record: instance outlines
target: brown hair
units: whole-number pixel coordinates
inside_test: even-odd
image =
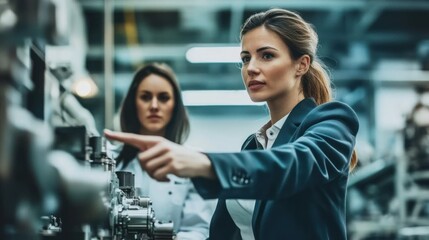
[[[135,100],[138,87],[143,80],[150,75],[154,74],[164,78],[172,85],[175,99],[175,104],[173,109],[172,118],[166,127],[165,135],[164,137],[173,142],[181,144],[186,140],[189,134],[190,130],[189,118],[182,99],[180,87],[173,71],[167,64],[161,63],[150,63],[139,69],[134,75],[133,79],[126,95],[122,103],[120,111],[120,124],[122,132],[137,133],[138,135],[141,125],[138,119]],[[124,145],[117,159],[117,163],[124,161],[124,167],[135,157],[138,152],[137,149],[129,145]]]
[[[318,36],[314,30],[312,25],[306,22],[301,16],[294,12],[283,9],[274,8],[263,12],[257,13],[248,18],[241,29],[240,36],[240,40],[248,32],[258,27],[263,26],[267,29],[277,34],[289,48],[293,59],[296,60],[305,55],[309,55],[311,63],[308,72],[302,76],[302,90],[306,98],[313,97],[317,104],[321,104],[332,100],[332,91],[330,77],[325,66],[317,56]],[[357,153],[353,151],[350,166],[351,170],[357,165]]]

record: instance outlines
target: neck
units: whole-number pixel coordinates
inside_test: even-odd
[[[273,101],[267,101],[267,103],[270,113],[271,120],[271,124],[275,123],[285,116],[290,113],[295,106],[304,99],[304,95],[301,93],[298,94],[290,97],[285,100]]]

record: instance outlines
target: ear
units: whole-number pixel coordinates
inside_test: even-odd
[[[297,61],[297,70],[296,74],[297,76],[301,76],[305,74],[308,70],[310,66],[310,60],[311,60],[309,55],[305,54],[304,55],[300,57]]]

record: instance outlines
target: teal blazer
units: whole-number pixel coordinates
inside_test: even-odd
[[[251,135],[242,146],[242,152],[236,153],[207,153],[218,179],[212,180],[201,178],[192,179],[196,188],[202,198],[220,198],[211,222],[209,239],[216,240],[241,239],[238,231],[226,208],[224,199],[257,199],[253,215],[252,226],[256,240],[284,239],[299,240],[334,239],[346,239],[346,224],[345,207],[346,190],[349,173],[349,164],[354,147],[359,125],[357,116],[351,108],[343,103],[335,101],[319,105],[315,103],[313,99],[309,98],[300,102],[290,113],[271,149],[267,150],[258,149],[258,144],[255,135]]]

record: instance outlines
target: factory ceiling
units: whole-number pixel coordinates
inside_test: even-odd
[[[392,71],[401,69],[417,71],[421,74],[414,77],[406,73],[409,81],[427,79],[425,74],[421,75],[422,68],[428,70],[429,48],[429,1],[422,0],[247,0],[123,0],[111,1],[113,10],[114,74],[115,85],[120,96],[128,85],[132,74],[141,63],[152,61],[161,61],[169,63],[177,71],[182,90],[222,90],[243,89],[238,63],[190,63],[185,56],[187,50],[193,46],[239,46],[239,29],[244,20],[253,13],[265,10],[271,7],[280,7],[299,12],[303,18],[314,25],[320,39],[319,56],[332,71],[334,83],[339,85],[374,78],[374,72],[386,66],[391,69],[376,77],[384,81],[406,79]],[[104,74],[104,64],[106,36],[104,28],[105,18],[105,1],[97,0],[80,0],[84,12],[89,46],[86,65],[90,73],[96,76]]]

